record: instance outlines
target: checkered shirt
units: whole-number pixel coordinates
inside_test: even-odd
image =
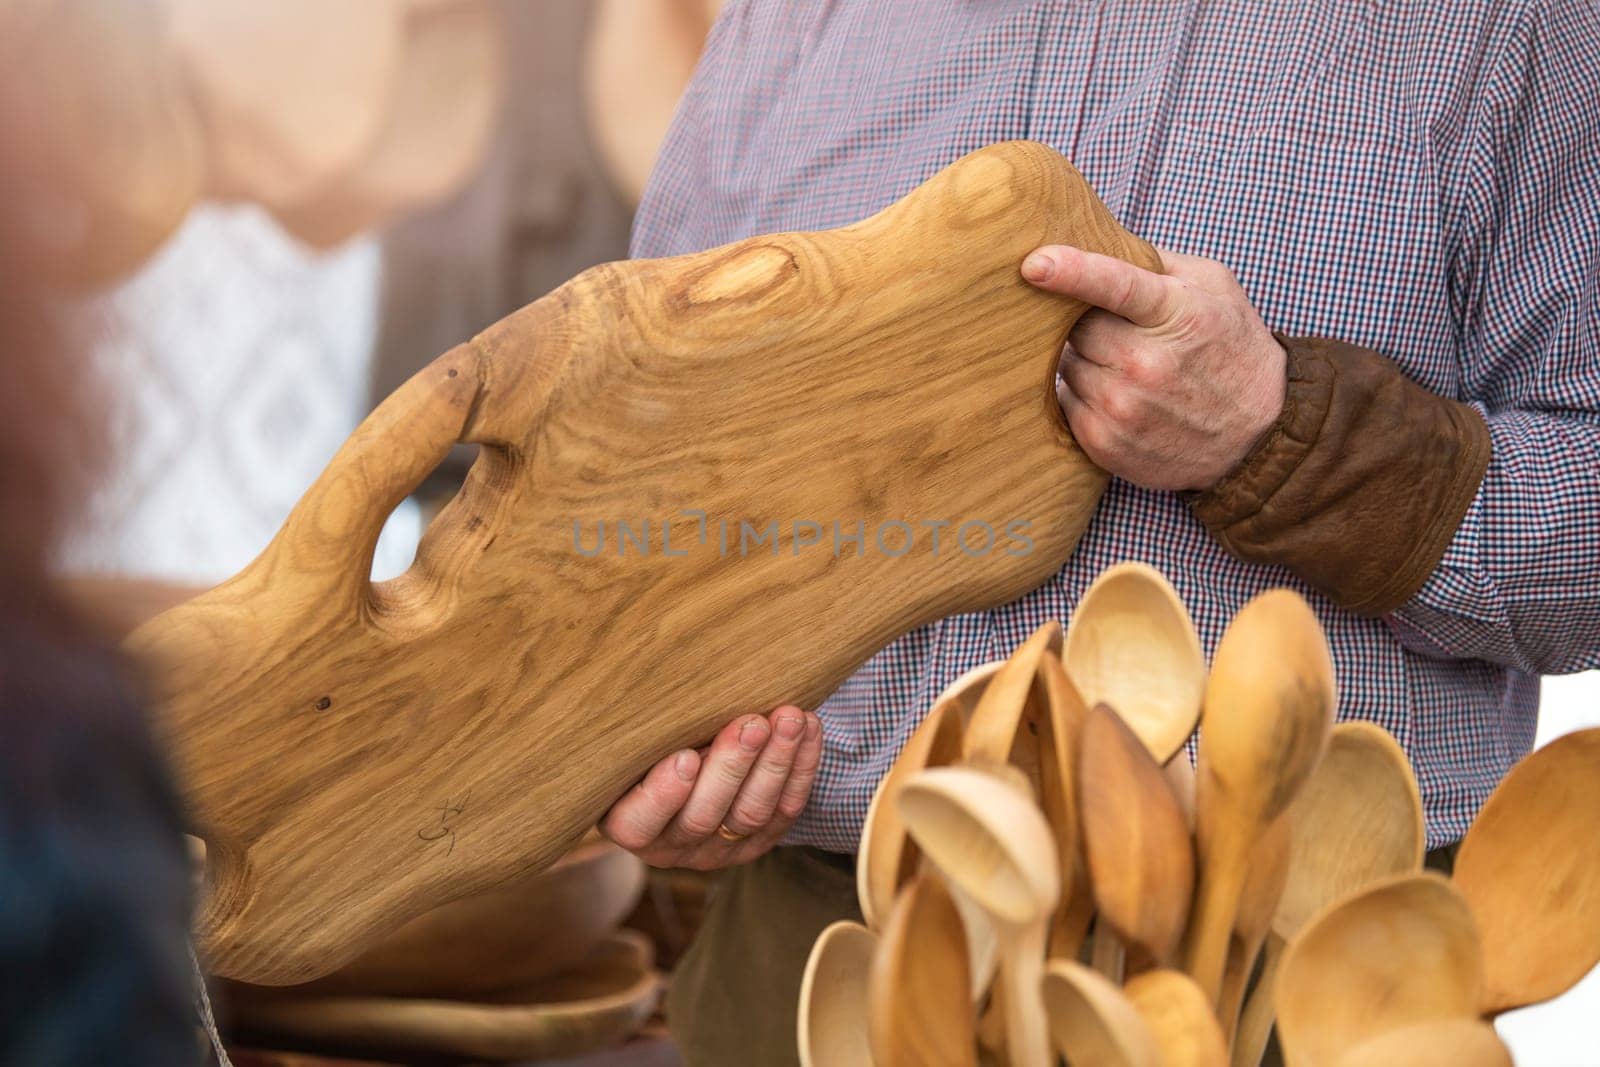
[[[1255,0],[732,0],[714,29],[666,140],[634,227],[633,254],[656,257],[698,250],[763,232],[839,227],[881,209],[968,151],[1009,138],[1041,140],[1071,158],[1124,225],[1164,248],[1212,257],[1231,267],[1268,323],[1290,334],[1331,336],[1381,351],[1432,392],[1474,403],[1489,420],[1494,455],[1479,493],[1435,573],[1411,602],[1383,620],[1348,615],[1281,569],[1244,564],[1221,550],[1179,497],[1114,480],[1072,559],[1039,589],[996,610],[947,618],[906,635],[874,656],[822,706],[826,748],[817,788],[790,841],[853,851],[873,789],[941,688],[973,665],[1006,655],[1046,617],[1065,620],[1095,574],[1121,559],[1145,560],[1169,576],[1189,607],[1209,656],[1233,613],[1258,591],[1284,584],[1304,592],[1327,630],[1337,670],[1341,715],[1384,725],[1412,755],[1425,801],[1430,848],[1459,838],[1495,783],[1533,743],[1540,675],[1600,666],[1600,7],[1592,0],[1306,0],[1280,4]]]

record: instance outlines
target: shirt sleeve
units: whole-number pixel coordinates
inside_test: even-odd
[[[1444,236],[1466,395],[1486,416],[1492,439],[1492,458],[1476,497],[1436,570],[1414,598],[1388,618],[1404,644],[1425,655],[1485,660],[1536,673],[1564,673],[1600,666],[1600,274],[1600,98],[1592,80],[1600,65],[1600,4],[1592,0],[1553,0],[1527,9],[1477,95],[1473,132],[1459,172],[1459,210]]]

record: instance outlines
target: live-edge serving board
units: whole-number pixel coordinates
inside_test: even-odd
[[[1012,600],[1049,578],[1071,553],[1106,483],[1073,443],[1052,395],[1057,353],[1083,305],[1035,290],[1019,277],[1020,260],[1036,244],[1061,241],[1158,267],[1156,253],[1121,228],[1065,159],[1039,143],[1009,142],[970,153],[876,216],[840,230],[761,236],[690,256],[599,265],[441,356],[384,401],[349,438],[259,558],[227,583],[146,623],[126,643],[143,671],[198,831],[208,842],[208,887],[198,925],[204,954],[216,973],[261,984],[292,983],[326,973],[414,914],[554,862],[656,758],[704,740],[734,716],[791,701],[813,708],[875,651],[920,623]],[[460,440],[484,446],[462,490],[427,529],[412,569],[381,585],[368,581],[373,546],[387,515]],[[754,540],[779,522],[779,548]]]

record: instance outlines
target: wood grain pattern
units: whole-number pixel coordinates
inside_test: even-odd
[[[1017,267],[1031,247],[1057,240],[1157,267],[1155,252],[1120,228],[1067,161],[1040,144],[1010,141],[966,156],[878,215],[840,230],[759,237],[696,255],[598,266],[442,356],[385,400],[342,448],[259,559],[230,581],[139,629],[127,646],[145,668],[190,806],[210,847],[210,886],[199,928],[212,968],[263,984],[306,980],[332,969],[409,916],[552,863],[659,756],[704,740],[733,716],[790,701],[814,707],[874,651],[920,623],[1013,600],[1054,573],[1074,548],[1106,480],[1073,444],[1052,394],[1057,352],[1084,306],[1027,286]],[[376,587],[366,577],[384,518],[459,440],[483,446],[463,489],[428,528],[413,568]],[[862,555],[848,542],[796,546],[796,520],[866,530]],[[998,538],[987,554],[958,551],[952,533],[964,522],[989,522]],[[755,534],[781,523],[782,544],[738,551],[742,522]],[[1029,552],[1003,534],[1009,523],[1026,523]],[[719,550],[719,521],[732,528],[730,552]],[[650,552],[636,537],[648,521]]]

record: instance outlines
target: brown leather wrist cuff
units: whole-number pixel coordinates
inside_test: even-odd
[[[1360,615],[1384,615],[1408,601],[1433,572],[1475,496],[1488,464],[1491,446],[1488,427],[1475,408],[1431,393],[1407,379],[1395,364],[1371,350],[1331,340],[1277,336],[1288,355],[1288,383],[1283,413],[1261,441],[1218,485],[1192,498],[1194,512],[1229,552],[1248,562],[1282,565],[1339,604]]]

